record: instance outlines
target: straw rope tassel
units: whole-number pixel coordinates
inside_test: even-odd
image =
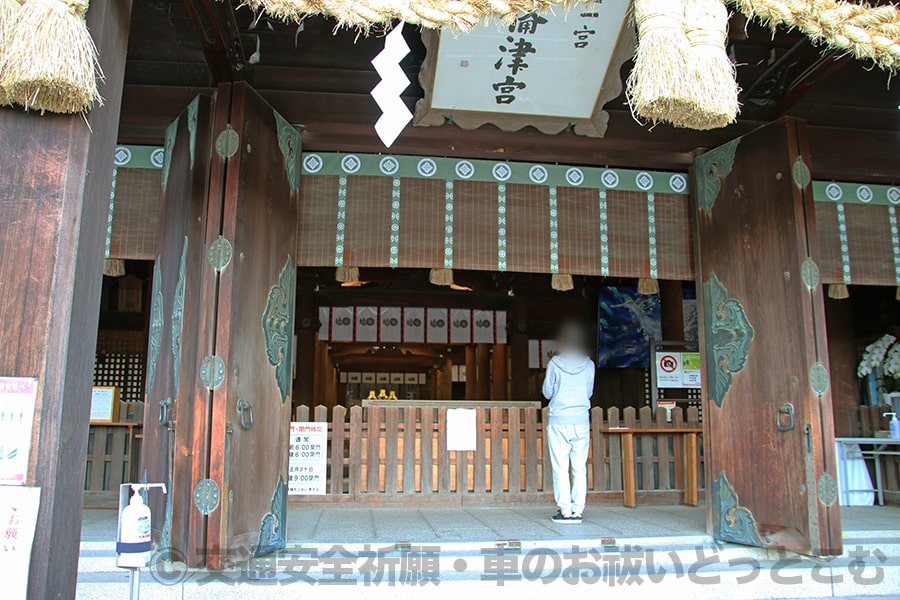
[[[337,282],[344,283],[355,283],[360,281],[359,267],[355,267],[341,266],[336,268],[336,273],[335,278]]]
[[[651,122],[671,122],[671,115],[683,114],[689,110],[691,102],[684,75],[688,66],[688,39],[683,27],[684,5],[683,0],[634,0],[634,15],[638,31],[639,42],[635,56],[635,63],[627,81],[627,95],[634,114]]]
[[[658,280],[651,278],[640,278],[638,282],[638,293],[642,295],[653,295],[659,293],[659,289]]]
[[[828,297],[832,299],[840,300],[849,298],[849,291],[847,285],[843,284],[830,284],[828,287]]]
[[[429,275],[429,282],[434,285],[443,286],[449,286],[454,283],[453,276],[453,270],[445,268],[431,268]]]
[[[699,130],[705,130],[723,127],[735,122],[739,107],[738,96],[740,91],[736,79],[736,70],[726,50],[728,19],[728,11],[721,0],[685,0],[685,30],[690,46],[688,52],[689,67],[685,74],[689,84],[687,88],[693,107],[682,115],[672,115],[671,120],[681,119],[679,125]]]
[[[6,51],[8,38],[12,30],[21,5],[18,0],[0,0],[0,72],[2,72],[2,67]],[[4,88],[0,85],[0,106],[4,106],[10,104]]]
[[[0,83],[11,100],[29,109],[59,113],[77,113],[89,110],[95,103],[102,104],[97,85],[97,77],[102,78],[97,59],[97,50],[88,30],[85,18],[90,0],[27,0],[20,10],[15,26],[10,33]]]
[[[569,291],[574,289],[574,284],[572,275],[564,273],[553,273],[551,279],[551,286],[553,290],[564,292]]]

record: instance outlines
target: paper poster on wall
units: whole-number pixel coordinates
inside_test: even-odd
[[[700,365],[700,357],[698,352],[659,352],[656,356],[656,383],[658,388],[678,389],[685,388],[701,388]]]
[[[38,383],[36,378],[0,377],[0,485],[24,485],[26,481],[31,445],[34,414]]]
[[[119,388],[110,386],[92,386],[90,418],[90,423],[111,423],[118,421],[120,394]]]
[[[447,451],[475,451],[477,442],[476,429],[476,410],[472,409],[462,409],[455,408],[451,409],[447,409]]]
[[[290,437],[288,491],[289,495],[322,495],[326,494],[327,466],[327,423],[321,422],[290,422]]]
[[[0,521],[3,533],[0,542],[0,579],[3,583],[3,598],[11,600],[26,600],[31,554],[40,500],[40,488],[36,487],[0,486]]]

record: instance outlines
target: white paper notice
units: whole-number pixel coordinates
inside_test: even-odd
[[[0,486],[0,522],[2,522],[3,538],[0,544],[0,579],[3,583],[3,598],[11,600],[26,600],[31,552],[40,500],[40,487]]]
[[[477,442],[476,427],[476,410],[472,409],[447,409],[447,451],[475,451]]]
[[[0,485],[25,485],[31,444],[37,388],[36,378],[0,377]]]
[[[289,495],[322,495],[326,494],[327,444],[327,423],[321,422],[291,422],[290,427],[290,440],[288,490]]]

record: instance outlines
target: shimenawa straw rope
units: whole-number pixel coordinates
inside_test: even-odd
[[[6,51],[8,37],[19,11],[21,5],[18,0],[0,0],[0,68],[2,68]],[[8,105],[9,101],[4,88],[0,87],[0,106]]]
[[[85,17],[90,0],[28,0],[23,5],[8,38],[5,58],[0,76],[0,84],[12,102],[22,105],[28,110],[48,111],[58,113],[77,113],[89,110],[95,104],[103,104],[97,86],[98,78],[102,79],[97,58],[97,51],[86,24]]]

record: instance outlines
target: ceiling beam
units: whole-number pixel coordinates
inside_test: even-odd
[[[204,51],[206,61],[216,83],[244,80],[246,77],[246,64],[243,46],[232,6],[230,1],[208,0],[185,0],[186,7]]]
[[[727,128],[703,132],[660,125],[651,129],[636,123],[625,106],[620,108],[606,107],[611,117],[605,138],[590,138],[566,132],[551,137],[529,127],[516,132],[503,132],[489,125],[468,132],[452,124],[439,127],[407,127],[389,151],[397,154],[437,156],[684,171],[692,164],[694,149],[715,147],[747,133],[765,123],[760,121],[742,120]],[[380,111],[368,95],[260,90],[261,95],[302,132],[304,151],[332,151],[382,153],[386,150],[373,130]],[[835,117],[826,113],[809,114],[822,116],[822,122],[810,121],[808,127],[812,157],[811,171],[815,178],[878,183],[898,184],[897,165],[900,161],[900,133],[880,129],[863,129],[857,126],[832,126]],[[209,88],[190,88],[125,85],[118,141],[129,144],[162,144],[166,127],[190,102],[197,93],[215,91]],[[406,98],[411,107],[416,98]]]
[[[803,38],[779,58],[740,95],[741,108],[741,118],[768,122],[780,117],[806,97],[814,89],[842,68],[851,58],[848,53],[839,54],[837,50],[816,48],[808,39]]]

